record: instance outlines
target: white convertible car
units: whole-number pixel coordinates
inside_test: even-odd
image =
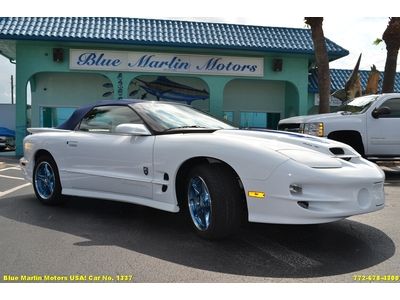
[[[133,100],[104,101],[77,109],[68,121],[57,128],[30,128],[31,134],[24,139],[24,156],[20,161],[26,178],[32,182],[37,198],[45,204],[58,204],[68,195],[114,200],[144,205],[171,212],[183,211],[187,213],[195,231],[204,238],[220,238],[235,232],[243,221],[288,224],[311,224],[335,221],[354,215],[372,212],[384,208],[384,173],[374,164],[364,159],[353,149],[345,144],[325,139],[285,132],[240,130],[188,106],[174,103]]]

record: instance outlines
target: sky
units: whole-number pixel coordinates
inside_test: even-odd
[[[196,2],[173,0],[166,1],[158,0],[152,0],[152,7],[133,1],[113,0],[112,3],[124,5],[133,9],[120,10],[116,4],[111,9],[107,6],[91,6],[94,2],[84,5],[75,0],[69,0],[70,5],[61,12],[55,9],[43,12],[39,7],[54,7],[54,1],[42,0],[25,2],[25,5],[15,9],[16,5],[5,8],[0,14],[7,16],[113,16],[187,20],[254,25],[302,28],[306,28],[303,15],[324,16],[324,21],[323,25],[325,36],[349,51],[350,55],[330,63],[330,68],[354,69],[359,53],[363,54],[360,69],[369,70],[372,64],[376,65],[379,71],[383,71],[386,57],[386,48],[383,42],[377,46],[372,43],[381,36],[387,25],[389,10],[383,11],[374,2],[373,6],[369,4],[371,0],[364,0],[360,6],[353,7],[343,0],[336,0],[336,7],[311,10],[304,4],[317,1],[315,0],[292,2],[288,0],[279,0],[280,5],[275,4],[271,1],[265,1],[245,0],[249,5],[245,7],[242,1],[230,0],[229,5],[223,0],[203,0]],[[7,59],[0,55],[0,103],[11,103],[10,82],[10,77],[15,71],[15,67]],[[204,3],[200,7],[186,3]],[[289,11],[282,13],[278,12],[291,6]],[[343,8],[348,10],[347,14],[343,15]],[[15,0],[12,3],[25,1]],[[386,0],[381,0],[382,5]],[[260,9],[260,3],[264,4]],[[42,4],[42,6],[31,3]],[[373,11],[368,8],[373,7]]]

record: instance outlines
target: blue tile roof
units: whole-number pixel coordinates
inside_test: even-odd
[[[334,92],[340,89],[343,89],[347,80],[351,74],[352,70],[342,69],[330,69],[331,85],[331,92]],[[309,77],[309,84],[308,89],[310,93],[318,93],[318,81],[317,83],[318,78],[315,71],[312,71]],[[360,70],[359,73],[362,89],[365,90],[370,70]],[[400,73],[396,73],[395,81],[394,92],[400,92]],[[382,85],[383,79],[383,72],[380,72],[380,78],[378,91],[381,92]]]
[[[313,46],[310,29],[269,27],[188,21],[146,19],[132,18],[102,17],[0,17],[0,39],[19,40],[23,39],[34,40],[59,40],[72,42],[88,42],[122,44],[139,45],[151,45],[214,48],[261,51],[266,52],[313,54]],[[331,60],[346,56],[348,51],[326,38],[328,54]]]

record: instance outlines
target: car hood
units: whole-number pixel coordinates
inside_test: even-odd
[[[336,158],[346,158],[359,157],[358,153],[354,151],[351,147],[345,144],[331,140],[302,134],[292,133],[284,131],[266,130],[259,131],[255,130],[219,130],[214,133],[215,135],[229,139],[234,143],[238,142],[248,144],[249,146],[266,148],[275,151],[292,159],[299,161],[313,167],[340,167],[342,161]]]
[[[317,122],[321,122],[333,119],[337,120],[337,118],[341,116],[346,115],[346,112],[341,111],[341,112],[332,113],[320,114],[305,116],[298,116],[280,120],[278,124],[299,124]]]

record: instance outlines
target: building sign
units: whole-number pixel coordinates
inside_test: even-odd
[[[141,52],[115,51],[87,50],[70,49],[70,69],[81,70],[95,70],[145,72],[164,73],[178,73],[197,74],[220,75],[247,76],[264,76],[263,68],[264,64],[263,58],[245,57],[234,57],[214,55],[199,55],[183,54],[163,53]]]

